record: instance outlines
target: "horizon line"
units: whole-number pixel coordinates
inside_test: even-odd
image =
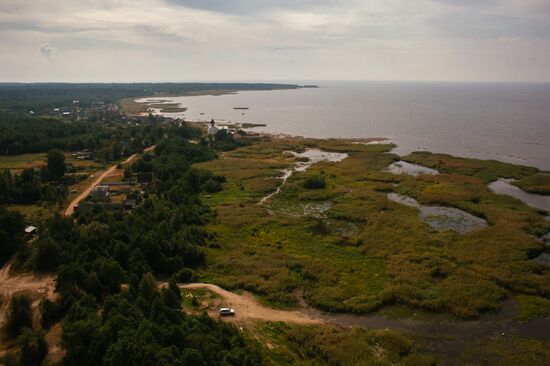
[[[360,82],[383,83],[485,83],[528,84],[549,84],[550,80],[458,80],[441,80],[403,79],[399,80],[355,79],[306,79],[298,81],[297,80],[281,79],[279,80],[197,80],[175,81],[93,81],[0,81],[0,85],[11,84],[161,84],[165,83],[170,84],[180,84],[195,83],[204,84],[221,83],[264,84],[283,84],[306,85],[310,83],[329,82]]]

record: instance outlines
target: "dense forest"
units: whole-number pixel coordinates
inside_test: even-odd
[[[87,149],[96,153],[100,157],[107,160],[116,160],[122,155],[128,155],[154,143],[154,141],[162,136],[162,129],[159,125],[147,124],[143,126],[94,123],[83,121],[64,122],[57,119],[45,117],[31,117],[18,114],[0,113],[0,155],[17,155],[25,153],[35,153],[44,152],[55,148],[67,151],[73,151]]]
[[[207,316],[189,316],[181,311],[181,293],[176,283],[193,280],[193,269],[205,264],[205,256],[201,248],[210,245],[217,245],[216,239],[203,228],[214,214],[199,200],[199,194],[212,182],[223,181],[223,177],[193,168],[191,164],[216,158],[217,153],[207,142],[189,143],[188,138],[200,136],[200,131],[184,125],[166,127],[167,139],[158,142],[153,155],[146,154],[133,165],[136,171],[153,171],[155,177],[154,190],[139,208],[130,214],[106,211],[98,207],[82,214],[76,219],[56,215],[46,222],[32,246],[22,245],[20,236],[21,216],[5,210],[0,212],[0,238],[4,243],[13,239],[17,246],[1,254],[5,261],[16,250],[22,266],[37,272],[56,273],[56,290],[60,297],[58,301],[44,300],[41,305],[41,329],[32,330],[28,315],[30,301],[15,296],[10,306],[9,327],[11,336],[18,336],[21,347],[20,354],[4,362],[16,364],[40,364],[44,357],[44,330],[63,318],[62,345],[67,352],[62,364],[70,365],[261,365],[262,361],[260,351],[239,333],[234,326],[214,321]],[[166,288],[160,288],[155,277],[169,280]],[[232,148],[231,143],[232,139],[226,138],[223,148]]]
[[[114,103],[123,98],[151,96],[157,94],[182,94],[213,90],[229,90],[233,91],[248,90],[296,89],[298,85],[288,84],[254,83],[87,83],[31,83],[27,84],[19,83],[0,83],[0,109],[28,111],[32,109],[37,110],[58,107],[62,105],[71,105],[73,100],[79,100],[82,107],[88,107],[94,102]]]

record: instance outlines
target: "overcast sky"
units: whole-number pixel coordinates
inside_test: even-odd
[[[168,81],[227,80],[260,81],[283,80],[295,81],[320,80],[478,80],[501,81],[550,81],[550,0],[230,0],[0,0],[0,81]]]

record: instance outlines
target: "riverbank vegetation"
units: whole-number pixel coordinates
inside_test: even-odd
[[[369,330],[362,328],[353,328],[349,330],[345,330],[328,326],[307,326],[268,322],[261,325],[258,330],[261,338],[265,337],[272,346],[266,356],[273,364],[280,365],[378,365],[429,366],[437,364],[435,358],[425,354],[408,338],[396,332],[388,330]]]
[[[513,183],[517,186],[523,190],[530,193],[546,195],[550,195],[550,173],[545,173],[547,174],[543,174],[531,175]]]

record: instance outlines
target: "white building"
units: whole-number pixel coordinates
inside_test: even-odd
[[[213,136],[220,130],[215,126],[215,122],[214,119],[212,119],[208,128],[208,136]]]

